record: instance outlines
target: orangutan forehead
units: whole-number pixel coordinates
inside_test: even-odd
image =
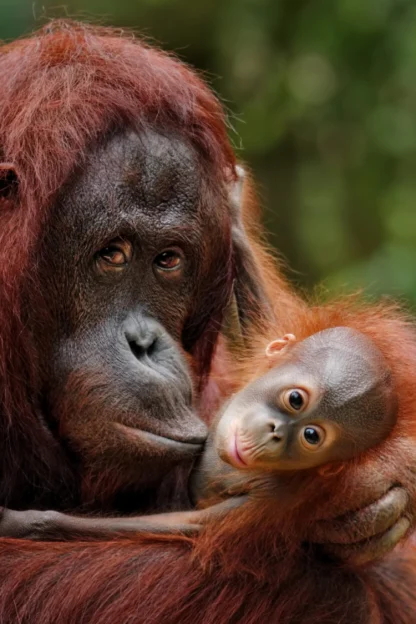
[[[200,170],[197,156],[193,149],[177,137],[161,134],[151,130],[138,134],[131,133],[122,137],[118,137],[106,146],[110,160],[115,166],[113,171],[118,180],[118,184],[143,204],[146,209],[164,211],[173,203],[185,210],[195,211],[199,193],[200,183]]]
[[[89,206],[97,219],[105,221],[107,217],[113,224],[118,220],[134,224],[135,220],[146,216],[168,223],[172,221],[177,225],[185,225],[198,214],[200,205],[201,169],[196,153],[179,138],[149,130],[138,133],[131,133],[115,136],[93,153],[88,160],[82,172],[75,177],[66,192],[67,199],[71,202],[71,213],[77,212],[84,221]]]
[[[162,212],[173,206],[186,211],[196,212],[200,186],[200,171],[198,159],[194,150],[177,137],[160,134],[154,131],[147,131],[140,134],[131,134],[121,137],[109,144],[107,149],[113,153],[118,164],[118,176],[120,180],[119,184],[136,199],[140,201],[147,210]]]
[[[138,189],[143,189],[147,196],[147,205],[153,204],[163,210],[163,206],[179,194],[185,199],[196,199],[199,187],[199,168],[196,154],[193,149],[178,138],[172,136],[159,134],[153,131],[148,131],[140,134],[131,134],[119,138],[108,145],[108,149],[115,152],[115,156],[122,168],[120,172],[124,184],[133,192]]]

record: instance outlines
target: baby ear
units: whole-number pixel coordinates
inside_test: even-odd
[[[265,352],[267,357],[272,357],[286,349],[292,343],[296,342],[296,337],[292,334],[285,334],[282,338],[274,340],[275,341],[270,342],[266,348]]]

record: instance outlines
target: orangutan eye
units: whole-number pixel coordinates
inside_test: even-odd
[[[285,391],[282,396],[281,399],[284,406],[288,411],[293,413],[298,412],[304,410],[307,406],[309,402],[309,396],[304,390],[300,389],[291,389]]]
[[[317,425],[310,425],[303,428],[300,433],[300,440],[304,447],[308,450],[315,450],[320,447],[323,443],[325,439],[326,435],[325,430],[321,427]]]
[[[154,260],[154,266],[157,273],[160,276],[168,278],[175,277],[179,277],[182,273],[184,266],[184,257],[181,251],[177,248],[171,248],[163,251],[156,256]]]
[[[159,269],[167,271],[175,270],[179,268],[181,264],[181,255],[177,251],[173,249],[169,249],[159,254],[155,259],[155,264]]]
[[[124,265],[127,261],[126,257],[123,251],[120,250],[113,246],[111,246],[104,249],[100,254],[101,258],[109,264],[120,266]]]
[[[103,272],[107,272],[115,269],[118,270],[125,268],[131,260],[132,256],[132,246],[130,242],[120,239],[115,239],[99,251],[96,255],[96,262],[99,269]]]

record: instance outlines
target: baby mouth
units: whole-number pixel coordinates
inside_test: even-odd
[[[230,436],[230,440],[228,450],[228,456],[232,465],[237,468],[246,468],[248,465],[243,453],[239,447],[238,440],[238,433],[234,431],[234,434]]]

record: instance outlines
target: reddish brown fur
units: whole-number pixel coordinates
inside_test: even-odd
[[[358,329],[372,337],[390,363],[400,397],[398,423],[389,439],[333,477],[302,476],[288,480],[291,491],[297,486],[295,498],[273,497],[273,487],[266,488],[242,510],[237,510],[220,524],[208,526],[204,534],[195,540],[183,538],[152,538],[100,544],[28,544],[23,550],[19,542],[4,540],[1,547],[2,566],[0,570],[0,615],[8,622],[14,621],[46,624],[56,622],[84,622],[105,624],[116,621],[152,624],[214,624],[275,622],[279,624],[369,624],[412,624],[416,610],[416,554],[410,544],[398,548],[381,563],[359,568],[328,561],[313,549],[305,552],[300,543],[307,537],[310,524],[321,518],[331,517],[368,503],[368,485],[373,488],[378,476],[402,483],[412,495],[412,507],[416,499],[414,479],[416,389],[411,377],[416,365],[415,334],[413,324],[393,308],[358,305],[352,300],[304,311],[287,321],[300,338],[324,328],[342,324]],[[286,322],[278,323],[278,336]]]
[[[28,300],[36,287],[34,269],[36,261],[30,257],[54,197],[76,167],[81,167],[87,152],[111,134],[126,128],[140,129],[148,124],[175,132],[194,145],[204,167],[212,170],[212,179],[217,186],[233,175],[235,159],[226,134],[223,111],[217,100],[196,74],[171,56],[118,31],[67,22],[57,22],[49,25],[31,37],[2,47],[0,53],[0,162],[3,184],[10,171],[6,163],[11,163],[18,177],[17,197],[10,188],[0,196],[0,420],[5,439],[0,446],[1,461],[0,502],[12,501],[20,487],[19,474],[22,470],[39,475],[39,481],[45,485],[55,474],[58,483],[67,482],[70,491],[72,477],[58,446],[46,442],[35,398],[38,394],[36,354],[27,328],[22,299],[24,289]],[[212,291],[204,294],[207,303],[190,322],[194,339],[193,351],[196,371],[203,376],[208,372],[221,321],[222,310],[229,295],[232,275],[231,248],[227,259],[229,280],[225,283],[212,284]]]
[[[397,550],[381,564],[357,572],[299,549],[299,542],[314,519],[326,514],[324,490],[336,498],[330,515],[359,506],[366,498],[365,474],[388,476],[391,482],[400,482],[414,494],[414,452],[416,389],[412,379],[416,366],[416,338],[412,324],[388,306],[366,307],[347,302],[309,309],[275,272],[260,245],[255,252],[268,280],[268,292],[275,297],[279,324],[261,332],[261,341],[291,331],[300,339],[320,329],[344,324],[370,335],[390,362],[399,395],[399,423],[389,440],[334,480],[328,478],[318,490],[313,480],[305,486],[294,507],[265,497],[234,513],[220,525],[208,527],[204,535],[194,541],[184,538],[153,538],[96,543],[49,544],[0,539],[0,622],[37,624],[74,623],[213,624],[275,622],[279,624],[412,624],[416,610],[416,598],[409,594],[402,578],[416,572],[410,546]],[[13,423],[5,445],[2,492],[5,499],[14,486],[10,464],[17,464],[26,451],[46,469],[61,462],[58,449],[45,447],[31,390],[36,387],[36,365],[23,322],[20,297],[22,278],[28,280],[30,253],[52,198],[90,146],[111,128],[155,120],[175,127],[196,144],[221,175],[234,163],[217,103],[195,75],[165,55],[105,31],[99,33],[84,27],[63,24],[45,30],[36,37],[6,47],[0,60],[0,142],[4,151],[2,158],[15,164],[19,177],[19,205],[5,198],[0,214],[0,372],[4,431]],[[253,362],[243,368],[248,378],[263,352],[255,350]],[[123,58],[124,71],[112,60],[114,51]]]

